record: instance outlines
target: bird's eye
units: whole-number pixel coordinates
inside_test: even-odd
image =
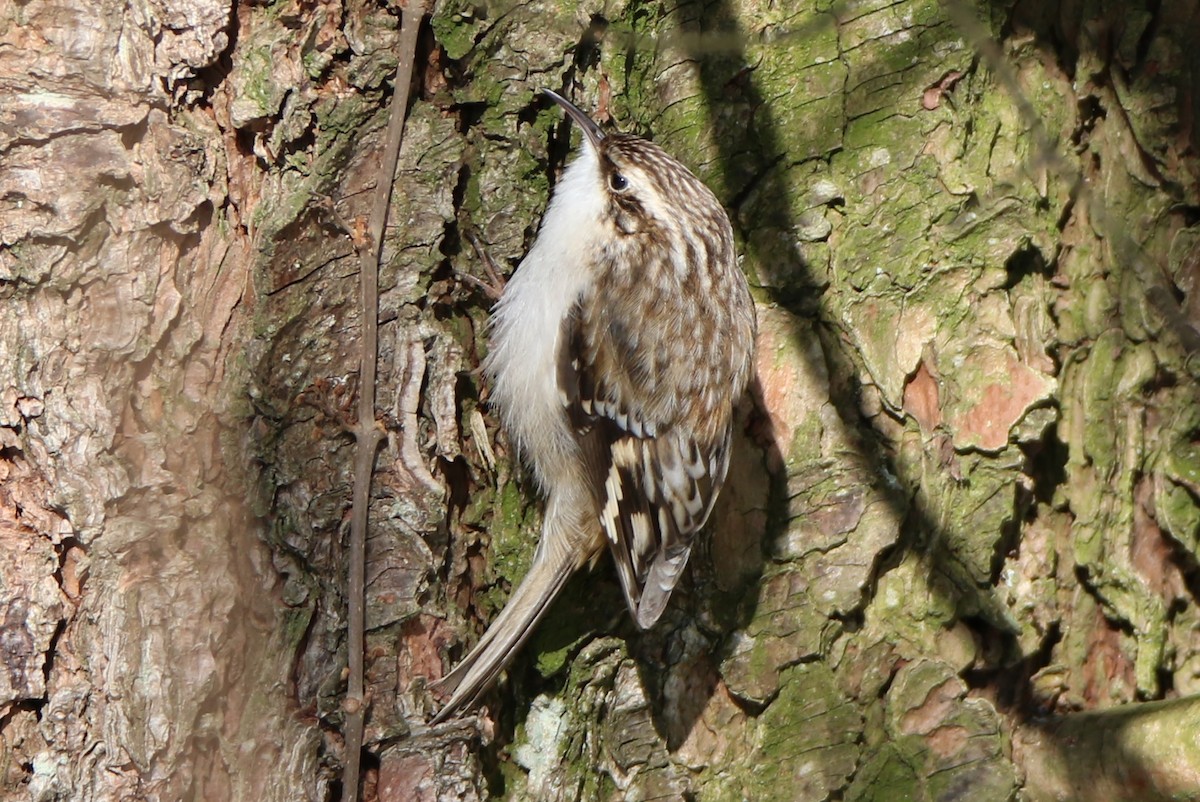
[[[621,174],[617,172],[612,172],[609,177],[609,187],[615,192],[620,192],[625,190],[629,184],[628,180]]]

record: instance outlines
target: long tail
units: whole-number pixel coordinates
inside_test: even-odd
[[[589,557],[571,537],[564,537],[548,525],[535,553],[532,566],[497,617],[478,643],[456,668],[437,683],[438,687],[451,692],[451,697],[433,718],[431,724],[442,723],[464,707],[472,704],[488,688],[526,640],[574,571]]]

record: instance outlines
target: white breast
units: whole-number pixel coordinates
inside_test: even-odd
[[[577,446],[557,388],[557,361],[563,320],[592,279],[594,257],[601,232],[601,219],[605,199],[598,169],[598,158],[585,139],[582,154],[564,171],[532,249],[519,266],[493,313],[486,370],[493,380],[492,399],[510,438],[515,441],[543,488],[548,487],[547,479],[569,468],[578,461]]]

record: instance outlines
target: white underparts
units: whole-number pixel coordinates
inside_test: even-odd
[[[544,489],[549,487],[549,479],[578,462],[577,447],[557,385],[557,365],[563,321],[592,279],[588,272],[601,236],[606,198],[600,176],[597,155],[586,141],[578,158],[563,172],[533,247],[520,264],[498,304],[492,319],[491,349],[485,366],[494,383],[492,399],[502,418],[505,429],[515,441]]]

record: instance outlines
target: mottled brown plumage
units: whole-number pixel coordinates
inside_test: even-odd
[[[441,720],[478,697],[515,653],[570,575],[610,546],[630,612],[643,629],[657,622],[685,565],[695,536],[707,521],[728,470],[733,411],[750,378],[755,327],[753,304],[737,262],[729,219],[709,189],[657,145],[633,135],[605,134],[575,106],[548,92],[584,131],[583,153],[564,173],[534,245],[505,290],[493,318],[491,350],[485,366],[494,383],[493,399],[504,427],[548,496],[543,531],[530,571],[476,647],[442,683],[453,693],[435,720]]]

